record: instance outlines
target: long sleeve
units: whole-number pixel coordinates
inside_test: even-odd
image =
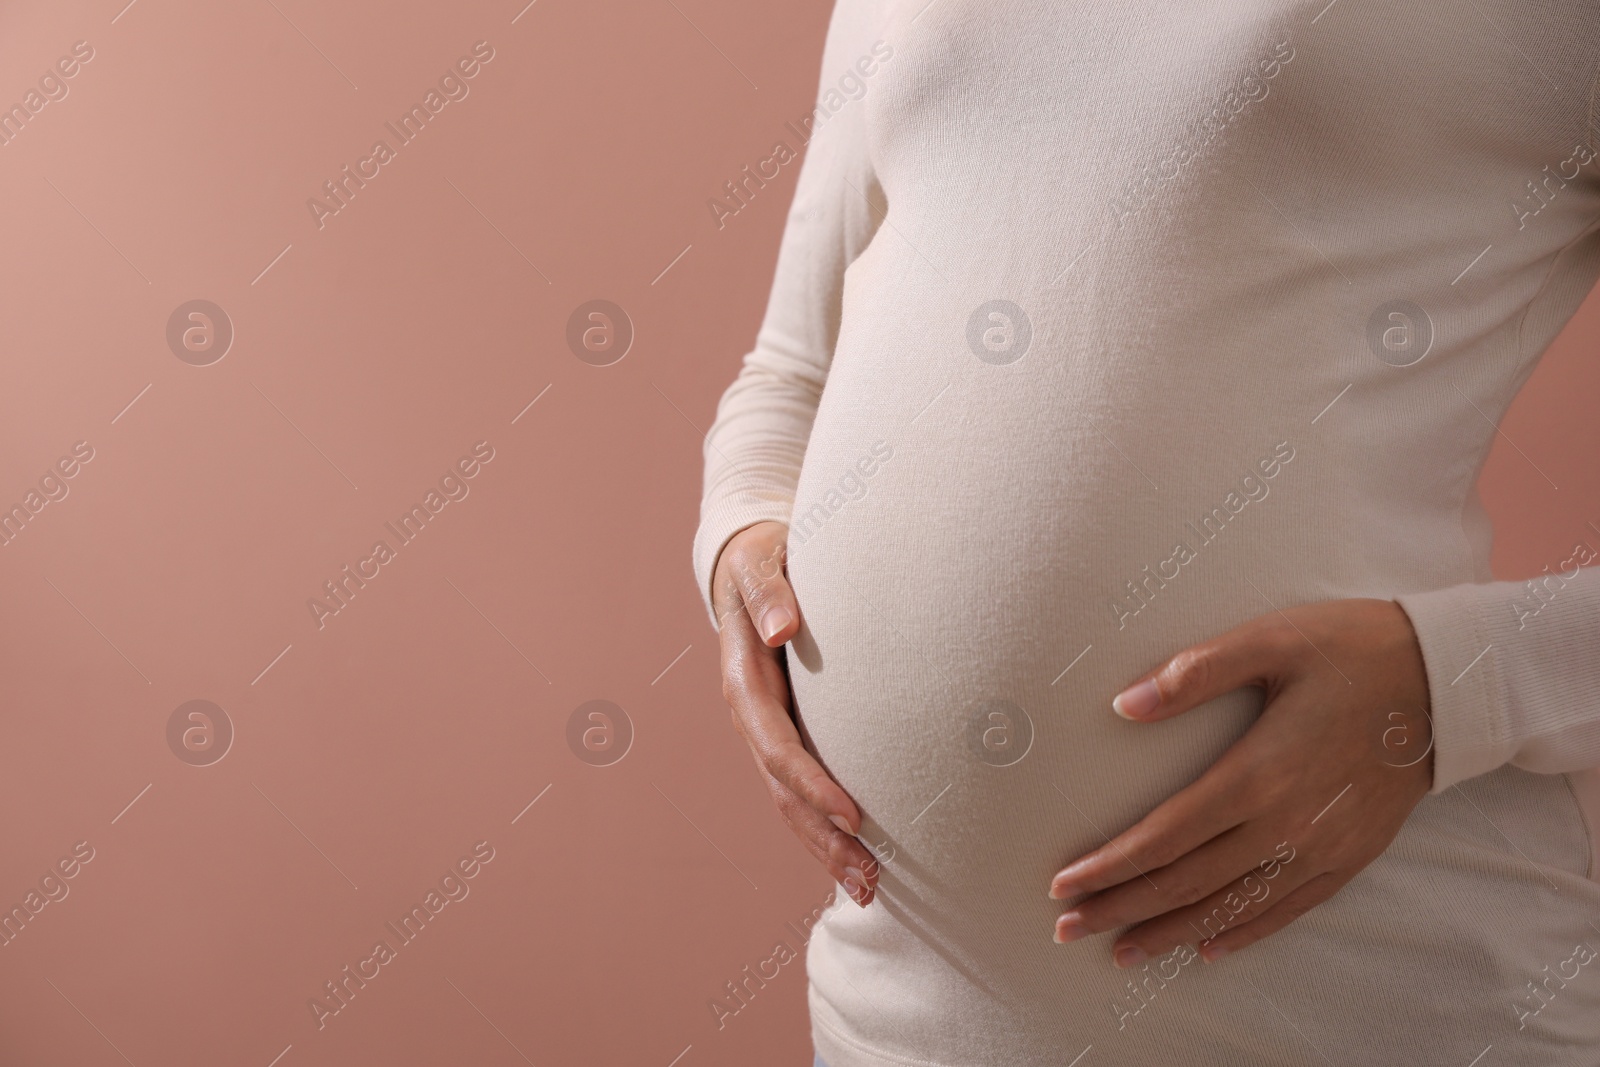
[[[884,212],[884,198],[868,160],[862,98],[872,88],[871,70],[892,61],[893,48],[874,38],[873,4],[841,0],[832,13],[824,51],[821,88],[782,241],[767,309],[753,349],[745,357],[739,374],[720,399],[715,420],[704,442],[704,488],[693,552],[694,573],[715,626],[711,581],[718,556],[732,535],[759,521],[789,521],[801,463],[838,336],[845,269],[867,244]],[[784,143],[798,152],[791,129],[801,125],[791,122]]]
[[[1435,747],[1434,793],[1508,763],[1536,773],[1562,773],[1600,765],[1600,567],[1580,566],[1597,558],[1595,550],[1579,544],[1568,559],[1533,581],[1465,585],[1396,598],[1417,631],[1430,686]]]

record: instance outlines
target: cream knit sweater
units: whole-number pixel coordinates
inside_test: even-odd
[[[815,752],[866,813],[863,839],[886,861],[876,903],[836,910],[807,949],[815,1044],[830,1065],[1525,1065],[1600,1064],[1600,895],[1576,772],[1600,763],[1600,568],[1600,515],[1536,585],[1489,581],[1490,529],[1473,487],[1505,406],[1600,274],[1600,166],[1595,91],[1600,15],[1591,0],[1080,2],[1053,0],[840,0],[829,29],[819,101],[762,329],[707,438],[705,496],[693,559],[703,595],[727,538],[761,519],[791,523],[789,571],[805,621],[788,654],[798,712]],[[1208,966],[1184,949],[1128,973],[1110,964],[1110,936],[1054,945],[1050,875],[1131,824],[1210,765],[1259,712],[1260,691],[1244,689],[1170,722],[1136,727],[1111,714],[1110,696],[1170,653],[1276,607],[1342,597],[1396,598],[1417,626],[1429,675],[1437,737],[1435,786],[1387,852],[1330,901],[1249,951]]]

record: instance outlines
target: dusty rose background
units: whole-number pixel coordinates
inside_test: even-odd
[[[0,152],[6,388],[0,394],[0,504],[18,503],[80,440],[95,454],[0,554],[0,674],[6,689],[0,767],[0,908],[18,907],[79,841],[94,853],[0,949],[0,1062],[86,1065],[771,1064],[810,1062],[800,964],[790,965],[719,1031],[706,1004],[819,906],[831,887],[776,821],[719,697],[715,643],[688,570],[704,429],[758,323],[796,168],[792,167],[719,232],[705,202],[810,107],[828,2],[756,7],[722,0],[518,1],[399,6],[366,2],[73,0],[0,10],[0,102],[18,100],[82,40],[94,55]],[[1539,572],[1600,526],[1598,306],[1592,299],[1512,410],[1483,483],[1502,535],[1496,563],[1506,577]],[[305,604],[396,521],[480,440],[495,458],[320,631]],[[320,229],[305,206],[450,69],[481,40],[494,50],[467,87]],[[494,857],[321,1028],[309,1002],[337,979],[482,840]],[[568,317],[593,298],[620,304],[637,334],[621,362],[593,367],[567,348]],[[218,304],[236,333],[222,360],[194,367],[167,346],[168,316],[195,298]],[[596,698],[622,707],[635,736],[620,762],[592,767],[568,747],[568,718]],[[220,706],[235,733],[222,760],[195,766],[167,738],[175,708],[197,698]],[[191,760],[216,754],[191,734]]]

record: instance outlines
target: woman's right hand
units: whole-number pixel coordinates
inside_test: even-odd
[[[787,525],[769,520],[749,526],[730,539],[717,561],[713,582],[714,608],[719,624],[723,693],[732,711],[734,725],[746,741],[784,822],[856,903],[864,907],[873,899],[879,864],[857,838],[862,820],[854,802],[804,747],[794,721],[783,646],[799,629],[799,606],[785,573]]]

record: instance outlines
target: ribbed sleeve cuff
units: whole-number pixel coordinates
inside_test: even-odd
[[[1497,646],[1490,614],[1499,584],[1458,586],[1394,598],[1409,617],[1419,641],[1429,684],[1434,747],[1433,793],[1439,793],[1464,780],[1492,771],[1512,759],[1517,745],[1510,728],[1510,711],[1502,683],[1502,648]],[[1498,603],[1501,611],[1514,618],[1504,603]]]
[[[748,527],[763,521],[789,522],[793,501],[762,500],[744,496],[733,496],[711,503],[703,502],[701,520],[694,539],[693,564],[701,595],[713,627],[720,630],[714,604],[712,581],[717,560],[731,538]]]

